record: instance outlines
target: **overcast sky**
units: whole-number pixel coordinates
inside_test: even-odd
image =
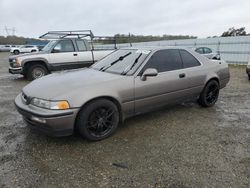
[[[68,30],[91,29],[95,35],[112,35],[118,33],[128,34],[129,32],[134,34],[155,35],[169,34],[176,35],[193,35],[201,38],[215,35],[219,35],[230,27],[246,27],[246,31],[250,33],[250,0],[129,0],[43,0],[0,0],[0,35],[7,35],[4,30],[5,26],[16,29],[16,35],[28,37],[37,37],[50,30]]]

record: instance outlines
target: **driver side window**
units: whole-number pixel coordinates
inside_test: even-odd
[[[152,68],[156,69],[159,73],[162,72],[172,71],[175,70],[182,69],[182,63],[179,51],[176,49],[168,49],[166,50],[160,50],[154,53],[148,61],[143,70],[144,71],[148,68]]]
[[[57,43],[57,44],[52,51],[52,53],[58,53],[69,52],[73,52],[75,51],[74,48],[73,44],[71,40],[64,40]]]

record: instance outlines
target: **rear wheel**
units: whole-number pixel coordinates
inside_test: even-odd
[[[216,102],[218,98],[219,94],[219,84],[216,80],[212,80],[208,82],[200,95],[199,99],[198,101],[201,106],[205,107],[209,107],[213,106]]]
[[[18,55],[20,53],[19,50],[15,50],[12,52],[16,55]]]
[[[248,78],[250,81],[250,74],[248,74]]]
[[[31,81],[39,78],[46,75],[47,73],[48,75],[48,71],[47,69],[44,65],[38,64],[34,64],[36,65],[30,65],[32,66],[28,67],[27,73],[26,75],[27,79]]]
[[[31,53],[36,52],[36,50],[31,50]]]
[[[112,102],[106,99],[99,99],[90,103],[80,111],[78,117],[76,127],[77,125],[77,129],[82,136],[91,141],[96,141],[101,140],[108,137],[113,133],[114,133],[119,123],[119,114],[117,106]]]

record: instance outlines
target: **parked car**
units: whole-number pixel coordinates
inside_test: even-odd
[[[9,57],[9,64],[10,62],[9,72],[13,74],[22,74],[29,80],[33,80],[41,77],[54,71],[80,68],[92,65],[95,62],[99,60],[107,55],[114,50],[100,50],[96,51],[91,49],[89,42],[85,39],[71,38],[64,38],[66,39],[52,40],[40,51],[41,52]]]
[[[55,73],[36,80],[25,86],[15,100],[15,105],[27,124],[31,127],[50,135],[61,136],[71,135],[76,129],[84,137],[90,140],[101,140],[111,135],[116,129],[119,122],[123,122],[126,118],[150,111],[174,102],[193,99],[197,99],[201,106],[206,107],[210,107],[214,105],[218,98],[220,89],[224,88],[229,81],[229,72],[228,65],[222,61],[212,61],[190,50],[182,48],[162,47],[153,47],[149,48],[128,48],[118,50],[104,58],[90,67],[73,71]]]
[[[0,52],[10,52],[10,49],[14,47],[16,47],[16,45],[1,45],[0,48]]]
[[[199,48],[195,48],[195,51],[200,54],[201,54],[206,57],[210,59],[220,60],[221,59],[219,54],[216,52],[215,52],[211,49],[207,47],[197,47]]]
[[[249,60],[247,67],[246,68],[246,72],[248,76],[249,81],[250,79],[250,62]]]
[[[10,52],[16,55],[20,54],[21,53],[25,53],[38,52],[39,50],[37,46],[29,45],[23,45],[19,47],[12,47],[10,50]]]

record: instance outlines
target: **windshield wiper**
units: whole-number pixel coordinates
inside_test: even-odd
[[[118,62],[121,61],[125,58],[131,54],[133,53],[131,52],[128,53],[123,56],[121,56],[116,60],[111,63],[110,64],[109,66],[105,67],[105,66],[100,68],[99,70],[104,72],[106,70]]]
[[[139,59],[142,55],[142,53],[140,53],[140,54],[135,60],[133,63],[132,65],[131,63],[131,66],[124,70],[121,74],[121,75],[125,75],[131,70],[133,70],[131,69],[135,66]]]

